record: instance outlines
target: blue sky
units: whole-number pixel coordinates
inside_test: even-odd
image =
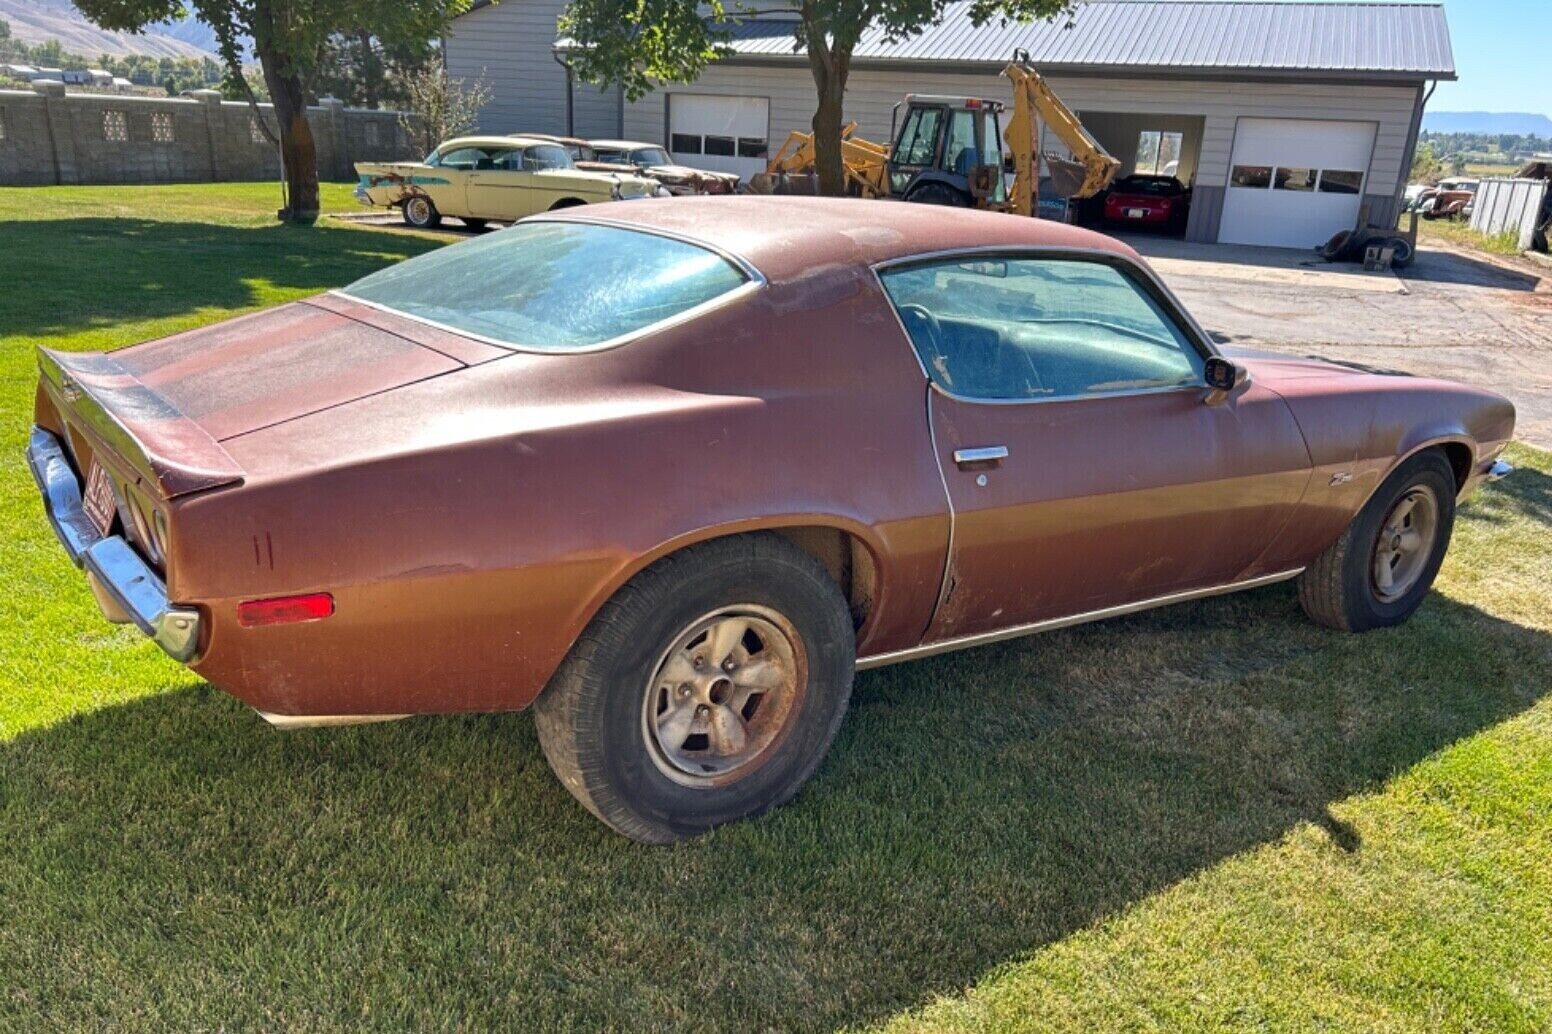
[[[1437,111],[1518,111],[1552,115],[1552,0],[1444,0],[1460,82],[1440,84],[1429,107]]]
[[[1428,108],[1435,111],[1481,111],[1542,113],[1552,117],[1552,0],[1444,0],[1459,81],[1440,84]]]

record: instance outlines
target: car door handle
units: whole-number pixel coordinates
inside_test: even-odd
[[[983,447],[955,450],[954,455],[954,460],[961,469],[971,469],[983,466],[995,466],[1010,455],[1006,446],[988,446]]]

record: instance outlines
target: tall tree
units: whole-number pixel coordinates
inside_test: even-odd
[[[139,31],[151,23],[194,15],[214,28],[230,86],[253,100],[242,69],[244,36],[251,40],[278,123],[278,134],[261,118],[257,123],[279,144],[288,201],[280,217],[293,222],[312,222],[319,210],[316,146],[306,113],[307,87],[335,37],[357,34],[362,26],[370,26],[373,37],[395,43],[433,40],[443,33],[449,20],[467,8],[470,0],[187,0],[132,0],[76,0],[76,6],[99,25],[119,31]]]
[[[354,33],[340,35],[331,39],[309,84],[311,96],[332,95],[351,105],[369,108],[389,107],[402,108],[408,102],[410,78],[428,69],[442,67],[437,45],[430,40],[382,40],[365,28]]]
[[[637,99],[660,82],[688,82],[697,77],[707,63],[724,54],[735,14],[720,0],[571,0],[560,20],[560,31],[576,43],[573,64],[581,78],[597,83],[620,83],[629,99]],[[795,12],[798,18],[794,51],[805,51],[818,96],[812,121],[817,170],[822,193],[839,195],[846,189],[840,150],[844,95],[855,48],[866,30],[877,28],[891,41],[906,38],[939,21],[952,0],[801,0]],[[1044,20],[1071,13],[1080,0],[970,0],[969,14],[973,23]]]

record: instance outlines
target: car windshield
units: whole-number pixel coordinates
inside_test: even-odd
[[[573,163],[564,148],[558,145],[547,144],[528,147],[524,152],[523,165],[525,170],[536,171],[573,168]]]
[[[617,339],[717,299],[748,282],[748,277],[728,260],[707,249],[675,239],[627,229],[581,223],[535,221],[524,223],[385,268],[344,288],[340,294],[501,344],[544,351],[576,350]]]
[[[649,166],[670,164],[670,160],[667,154],[662,148],[640,148],[632,153],[631,160],[635,165],[644,167]]]

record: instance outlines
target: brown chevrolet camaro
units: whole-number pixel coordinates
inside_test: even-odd
[[[855,670],[1289,578],[1314,621],[1354,632],[1402,622],[1420,605],[1445,555],[1458,499],[1503,473],[1515,412],[1500,395],[1460,385],[1278,355],[1221,352],[1128,246],[1072,227],[1002,215],[880,201],[725,197],[612,203],[548,215],[382,270],[339,291],[108,354],[43,353],[29,459],[57,533],[110,620],[134,622],[172,656],[283,727],[533,706],[544,751],[566,787],[604,822],[640,841],[670,841],[783,803],[816,770],[845,712]]]

